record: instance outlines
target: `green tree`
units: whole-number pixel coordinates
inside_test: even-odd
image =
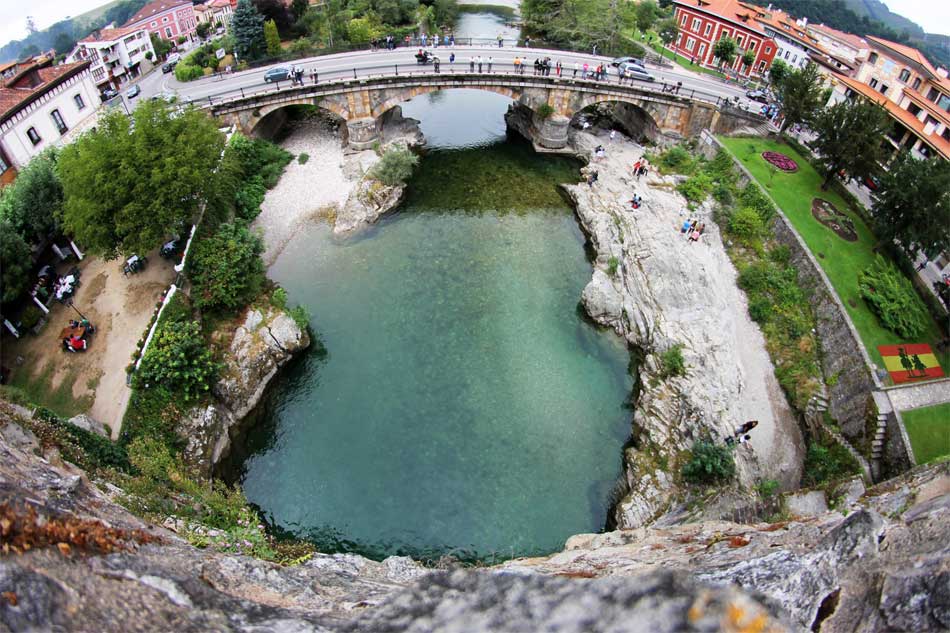
[[[388,185],[392,186],[404,184],[412,174],[413,169],[418,162],[418,157],[407,148],[395,147],[385,152],[379,161],[370,171],[370,176]]]
[[[347,32],[349,41],[353,43],[368,43],[377,33],[367,17],[355,18],[349,21]]]
[[[736,471],[735,462],[731,450],[726,446],[717,444],[708,439],[694,442],[692,447],[690,460],[683,465],[682,472],[684,478],[690,482],[702,484],[714,484],[724,482],[733,478]]]
[[[5,303],[16,300],[27,287],[32,260],[30,246],[14,228],[6,218],[0,217],[0,302]]]
[[[62,214],[64,196],[63,189],[56,167],[58,156],[56,149],[50,148],[33,158],[18,176],[14,183],[0,191],[0,215],[7,219],[17,232],[28,241],[37,242],[58,230],[58,221]]]
[[[267,55],[271,57],[275,57],[279,55],[281,51],[281,44],[276,22],[273,20],[268,20],[263,27]]]
[[[198,37],[202,39],[206,38],[211,29],[211,24],[208,22],[201,22],[196,25],[196,33]]]
[[[666,46],[670,46],[677,38],[679,34],[679,23],[673,18],[666,18],[657,23],[657,30],[660,38]]]
[[[261,57],[266,50],[267,46],[264,35],[263,18],[250,0],[239,0],[232,17],[231,27],[235,40],[235,54],[239,60],[251,60]]]
[[[153,387],[161,387],[174,394],[180,394],[189,402],[209,391],[214,382],[218,367],[213,358],[211,352],[202,335],[199,323],[195,321],[165,321],[158,327],[134,380],[136,388]]]
[[[160,60],[165,58],[170,51],[172,46],[171,42],[160,37],[154,33],[150,33],[151,44],[155,52],[156,57]]]
[[[782,105],[782,111],[785,118],[782,124],[781,133],[785,132],[791,125],[801,123],[811,123],[821,107],[820,99],[822,94],[821,77],[819,73],[817,64],[810,62],[803,68],[792,70],[782,81],[778,88],[778,97]]]
[[[442,26],[454,24],[458,16],[458,3],[454,0],[434,0],[433,7],[436,26]]]
[[[902,152],[890,165],[889,170],[881,175],[881,186],[874,195],[873,210],[876,235],[885,243],[897,241],[906,249],[922,250],[928,258],[933,258],[942,252],[950,251],[950,173],[950,163],[940,158],[925,160],[914,159],[908,152]]]
[[[719,67],[720,71],[725,66],[731,65],[739,51],[739,47],[735,39],[725,36],[720,39],[713,47],[714,54],[719,60]]]
[[[193,298],[198,307],[204,309],[232,309],[244,305],[259,291],[264,278],[264,269],[261,257],[263,246],[261,239],[249,231],[242,223],[228,223],[220,226],[216,232],[199,240],[188,262],[188,275],[194,285]]]
[[[309,0],[292,0],[290,9],[293,16],[295,20],[299,20],[307,10],[309,7]]]
[[[745,51],[742,55],[742,64],[748,68],[751,68],[755,61],[756,57],[756,52],[750,49]]]
[[[100,118],[97,128],[88,132],[62,150],[58,165],[65,195],[63,228],[93,252],[104,256],[148,252],[172,232],[183,231],[188,223],[194,220],[211,182],[210,173],[218,163],[224,140],[214,120],[193,107],[178,112],[162,101],[146,101],[136,106],[132,119],[118,111],[109,112]]]
[[[653,0],[642,0],[636,7],[634,11],[635,15],[636,25],[639,30],[644,33],[649,30],[655,24],[660,12],[658,7]]]
[[[791,67],[782,60],[780,59],[774,59],[769,70],[769,79],[773,87],[773,90],[777,90],[791,71]]]
[[[843,170],[853,178],[861,178],[879,171],[879,163],[883,157],[882,140],[889,127],[887,114],[882,107],[858,96],[855,100],[847,100],[824,109],[813,119],[812,128],[818,135],[813,145],[825,167],[825,178],[821,188],[826,190],[838,171]]]

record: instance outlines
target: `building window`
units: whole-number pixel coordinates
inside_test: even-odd
[[[691,30],[694,32],[698,32],[701,24],[701,20],[697,18],[693,18],[691,25]]]
[[[874,52],[873,52],[869,54],[868,62],[871,64],[875,64],[878,58],[878,54]]]
[[[156,21],[152,21],[150,24],[151,27],[157,27],[157,23]]]
[[[57,127],[58,131],[62,134],[66,133],[68,129],[58,109],[51,110],[51,117]]]
[[[700,58],[704,58],[706,50],[706,45],[705,43],[701,43],[699,48],[698,51],[698,55]]]
[[[75,103],[78,110],[84,109],[85,105],[84,101],[81,94],[76,94],[73,98]]]
[[[933,102],[936,102],[938,98],[939,94],[939,93],[935,88],[931,88],[927,95],[927,99]]]
[[[34,127],[30,127],[27,131],[27,135],[32,144],[35,146],[41,142],[41,138]]]
[[[915,78],[912,87],[915,90],[919,90],[921,84],[921,80],[918,76],[918,78]]]
[[[948,141],[950,141],[950,126],[947,127],[946,126],[941,134],[942,138]],[[0,160],[2,160],[2,157],[0,157]]]
[[[169,19],[166,15],[165,17],[163,17],[161,21],[162,21],[163,24],[168,23]]]
[[[167,39],[171,39],[172,35],[172,31],[171,27],[165,27],[165,35]]]
[[[738,35],[736,38],[737,45],[738,45],[740,49],[744,38],[742,35]]]
[[[887,95],[886,94],[889,88],[889,86],[885,84],[881,84],[881,86],[878,90],[883,94]]]
[[[765,71],[765,68],[766,64],[765,60],[761,60],[759,63],[758,71],[761,73]]]
[[[784,57],[786,60],[789,59],[790,55],[790,51],[785,51],[784,53]]]
[[[910,70],[905,68],[900,72],[899,79],[902,83],[907,83],[911,75]]]
[[[687,17],[688,17],[685,13],[682,17],[681,21],[681,25],[685,27],[687,21]]]
[[[922,110],[916,103],[910,102],[906,110],[916,117]]]
[[[707,23],[704,30],[704,37],[708,37],[710,33],[712,28],[712,24],[711,23]]]
[[[691,51],[694,49],[695,44],[695,40],[691,37],[690,36],[687,40],[686,46],[686,50]]]
[[[6,172],[10,167],[4,156],[2,152],[0,152],[0,173]]]
[[[772,51],[771,46],[766,46],[764,52],[767,56]]]
[[[753,51],[755,51],[756,46],[757,42],[753,41],[751,41],[749,45],[749,46],[748,50]]]
[[[872,78],[869,83],[870,87],[875,88],[877,88],[879,82],[876,78]]]
[[[798,57],[796,56],[798,55],[793,55],[791,61],[793,65],[797,64]]]
[[[942,94],[937,104],[938,106],[946,111],[950,112],[950,97]]]

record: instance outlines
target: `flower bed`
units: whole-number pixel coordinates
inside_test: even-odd
[[[781,153],[770,151],[766,151],[761,154],[766,161],[782,171],[788,173],[792,173],[798,171],[798,166],[795,160]]]

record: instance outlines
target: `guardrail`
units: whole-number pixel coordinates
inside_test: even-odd
[[[478,72],[478,63],[471,71],[471,63],[457,59],[454,64],[443,62],[437,72],[433,64],[392,64],[348,69],[304,75],[302,85],[286,80],[273,82],[273,88],[266,84],[260,89],[240,87],[226,90],[189,102],[204,108],[220,107],[239,102],[282,94],[298,94],[302,96],[319,92],[337,92],[364,87],[368,81],[397,81],[414,78],[437,79],[441,82],[459,84],[446,87],[464,88],[465,84],[478,83],[484,86],[484,80],[492,79],[500,83],[522,87],[531,84],[546,87],[574,87],[630,95],[649,95],[703,102],[718,106],[727,102],[727,98],[663,81],[648,81],[627,78],[622,80],[613,68],[605,79],[582,78],[583,70],[575,72],[573,67],[563,68],[560,77],[553,68],[549,75],[537,75],[533,68],[523,64],[517,68],[511,61],[494,62],[489,72],[487,62],[482,62],[482,72]]]

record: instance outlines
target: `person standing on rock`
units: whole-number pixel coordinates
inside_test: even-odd
[[[616,137],[616,131],[612,129],[610,132],[609,137],[609,142],[612,143],[615,141]]]
[[[633,169],[634,175],[638,174],[640,167],[642,163],[642,159],[638,159],[634,164]]]

